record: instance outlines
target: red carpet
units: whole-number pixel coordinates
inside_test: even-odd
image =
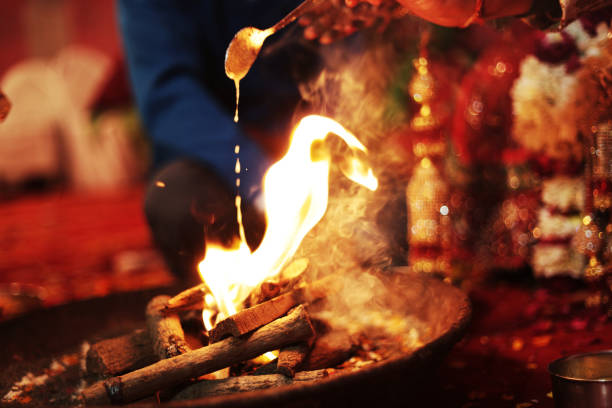
[[[142,187],[137,187],[127,190],[93,194],[55,193],[27,197],[0,203],[0,289],[5,290],[32,292],[42,297],[45,305],[54,305],[80,299],[105,295],[113,291],[133,290],[163,285],[170,282],[171,277],[157,255],[152,251],[150,238],[142,210]]]

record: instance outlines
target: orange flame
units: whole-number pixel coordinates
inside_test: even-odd
[[[378,182],[371,169],[362,159],[367,155],[367,149],[355,136],[338,123],[323,116],[312,115],[303,118],[293,131],[291,143],[287,154],[270,168],[264,177],[264,196],[266,207],[267,229],[259,247],[252,254],[244,240],[237,240],[233,248],[224,248],[210,244],[207,248],[205,257],[198,267],[200,276],[210,289],[218,309],[217,320],[234,314],[253,289],[260,283],[278,274],[286,262],[290,260],[305,236],[322,218],[327,208],[328,198],[328,184],[331,156],[327,149],[318,149],[315,155],[312,150],[316,143],[324,141],[327,135],[331,133],[340,137],[350,149],[351,155],[344,157],[340,167],[345,176],[373,191],[377,189]]]

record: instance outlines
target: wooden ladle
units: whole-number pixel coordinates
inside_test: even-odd
[[[247,74],[257,57],[266,38],[280,30],[310,10],[315,4],[325,0],[304,0],[301,4],[270,28],[263,30],[253,27],[246,27],[237,32],[230,43],[226,51],[225,62],[225,72],[227,76],[235,82],[236,90],[236,110],[234,121],[238,122],[239,82]]]

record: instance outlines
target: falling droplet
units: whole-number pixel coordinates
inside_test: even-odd
[[[246,237],[243,224],[243,219],[241,205],[241,197],[239,191],[238,191],[235,198],[235,202],[237,221],[239,228],[239,232],[240,238],[242,243],[246,244]],[[236,157],[235,169],[235,173],[239,175],[241,171],[241,167],[239,157]],[[235,182],[237,189],[240,187],[241,182],[240,177],[236,177],[236,181]],[[235,144],[234,152],[237,156],[240,151],[240,146]]]
[[[239,228],[239,233],[241,241],[246,244],[246,237],[244,228],[243,224],[243,220],[241,206],[241,197],[240,195],[236,195],[235,200],[235,204],[237,212],[237,220]]]
[[[236,79],[234,80],[236,92],[236,102],[234,118],[233,119],[236,124],[239,120],[239,115],[238,111],[239,105],[240,87],[239,89],[240,84],[240,80]]]

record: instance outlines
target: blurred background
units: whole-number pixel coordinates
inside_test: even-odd
[[[0,0],[0,88],[8,97],[12,106],[10,113],[0,127],[0,321],[42,304],[49,306],[119,291],[162,285],[172,279],[150,247],[150,239],[141,208],[143,182],[149,163],[148,148],[131,100],[118,31],[114,0],[87,2],[75,0]]]
[[[5,190],[18,189],[21,185],[64,183],[78,189],[95,189],[125,185],[141,177],[146,151],[138,134],[138,125],[132,111],[129,91],[116,22],[114,1],[105,0],[91,4],[64,0],[12,2],[2,0],[3,17],[1,38],[0,71],[4,92],[10,95],[13,107],[11,116],[2,129],[3,144],[0,171]],[[76,135],[87,133],[90,141]]]

